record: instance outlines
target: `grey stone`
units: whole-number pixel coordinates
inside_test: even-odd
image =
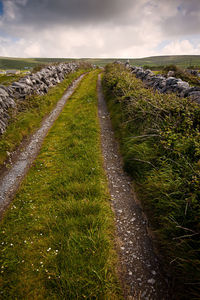
[[[30,74],[30,75],[22,78],[18,81],[12,83],[8,88],[0,84],[0,133],[3,133],[5,131],[9,118],[8,109],[13,108],[16,106],[15,100],[20,104],[20,100],[25,99],[29,95],[35,95],[33,94],[43,95],[47,93],[50,87],[54,86],[63,81],[66,75],[78,69],[78,64],[74,63],[70,63],[66,64],[62,63],[55,66],[49,66],[44,68],[40,71],[34,74]]]
[[[167,73],[167,77],[174,77],[175,73],[174,71],[170,71]]]
[[[5,89],[0,88],[0,97],[4,96],[2,97],[7,97],[10,95],[6,92],[8,91],[5,91]]]

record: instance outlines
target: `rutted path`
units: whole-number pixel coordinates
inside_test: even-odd
[[[124,295],[125,299],[134,300],[165,300],[169,299],[167,282],[165,280],[160,269],[159,263],[154,253],[151,241],[147,232],[146,220],[132,190],[130,178],[123,171],[121,159],[118,149],[118,145],[115,140],[111,125],[109,116],[103,96],[101,86],[101,80],[99,76],[98,85],[99,111],[99,116],[101,128],[101,135],[104,163],[107,174],[112,202],[112,206],[115,213],[118,241],[117,241],[119,254],[121,263],[121,270],[119,271],[124,287]],[[41,127],[33,136],[30,142],[19,156],[17,160],[13,166],[2,179],[0,182],[0,203],[1,213],[9,203],[12,197],[18,188],[22,180],[38,153],[46,135],[56,119],[61,112],[67,100],[72,94],[84,76],[83,74],[79,79],[75,80],[73,86],[67,90],[65,94],[57,104],[56,108],[52,112],[44,121]],[[40,263],[44,261],[46,254],[52,248],[45,248],[45,255],[42,259],[38,257]],[[54,217],[58,217],[54,213],[50,223],[55,222]],[[87,103],[90,103],[91,99],[87,98]],[[34,243],[29,245],[34,249]],[[84,190],[80,194],[83,198]],[[37,253],[33,257],[37,259]],[[73,252],[74,247],[69,251]],[[63,221],[63,216],[61,213],[61,218]],[[22,234],[27,234],[24,230]],[[37,230],[33,233],[37,235]],[[62,243],[67,241],[62,239]],[[62,231],[60,236],[63,238]],[[80,174],[77,179],[80,180]],[[27,259],[27,265],[30,260]],[[77,259],[74,260],[76,265]],[[96,117],[96,109],[95,111],[95,119]],[[95,179],[95,183],[99,182]],[[36,244],[38,247],[38,239]],[[74,285],[78,284],[78,280]],[[96,170],[93,167],[92,171]],[[35,226],[37,227],[38,220]],[[68,208],[68,215],[70,211]],[[24,257],[22,261],[24,264]],[[55,240],[58,241],[56,236]],[[86,218],[84,213],[84,219]]]
[[[168,285],[162,274],[158,260],[153,250],[152,243],[147,231],[147,223],[140,206],[137,201],[131,186],[131,179],[123,172],[122,161],[119,152],[117,143],[115,139],[105,101],[103,96],[101,84],[101,78],[99,75],[98,84],[99,114],[101,130],[101,136],[102,148],[104,159],[104,166],[107,174],[113,209],[115,213],[117,231],[119,254],[121,262],[121,267],[120,274],[124,287],[125,298],[128,299],[163,300],[170,299],[168,293]]]
[[[52,126],[56,119],[57,119],[68,99],[73,93],[82,79],[85,75],[84,74],[74,81],[72,85],[58,102],[56,106],[46,119],[43,121],[41,126],[32,137],[30,141],[23,151],[20,154],[16,161],[13,165],[0,180],[0,217],[4,210],[9,204],[12,199],[12,197],[17,190],[22,180],[25,175],[39,152],[43,141],[49,130]]]

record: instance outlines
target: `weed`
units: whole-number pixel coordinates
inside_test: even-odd
[[[32,96],[24,101],[25,102],[20,101],[17,111],[12,111],[11,118],[8,126],[6,131],[0,138],[0,167],[7,158],[9,153],[15,149],[21,143],[24,138],[33,133],[35,129],[39,127],[44,116],[50,112],[56,104],[63,94],[66,89],[72,82],[76,78],[86,71],[84,68],[79,71],[69,74],[63,82],[54,87],[50,89],[47,95],[41,96]]]
[[[196,299],[195,295],[200,292],[199,288],[200,268],[199,248],[200,220],[200,126],[200,106],[187,99],[183,99],[172,95],[164,95],[144,87],[141,81],[136,78],[122,66],[116,64],[107,66],[104,78],[104,87],[114,127],[121,144],[121,150],[124,157],[125,167],[137,182],[137,190],[154,229],[162,252],[165,256],[166,266],[170,264],[175,278],[177,299]]]
[[[69,100],[63,111],[46,138],[40,153],[24,182],[15,200],[3,220],[1,232],[1,249],[2,277],[1,282],[3,299],[121,299],[118,284],[115,273],[116,257],[113,245],[113,217],[109,202],[106,177],[103,170],[100,142],[100,132],[97,113],[97,99],[96,86],[98,71],[95,71],[85,77],[77,90]]]

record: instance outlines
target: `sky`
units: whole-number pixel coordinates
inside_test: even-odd
[[[23,57],[60,57],[79,58],[83,57],[100,58],[135,58],[159,55],[200,55],[200,0],[0,0],[0,56]]]

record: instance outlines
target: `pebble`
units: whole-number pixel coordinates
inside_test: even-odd
[[[156,281],[154,281],[156,280],[152,278],[147,281],[147,282],[153,285],[154,285]]]
[[[156,275],[156,272],[153,270],[150,272],[154,275]]]

